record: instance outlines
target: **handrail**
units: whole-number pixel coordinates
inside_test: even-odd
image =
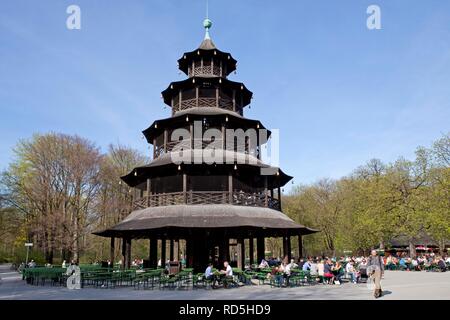
[[[265,196],[263,192],[259,193],[252,193],[240,191],[234,191],[230,199],[228,191],[189,191],[185,192],[177,192],[153,194],[148,196],[144,196],[138,199],[133,202],[133,210],[143,209],[149,207],[153,207],[184,204],[191,205],[224,204],[259,207],[268,207],[277,210],[281,210],[280,201],[270,196]]]

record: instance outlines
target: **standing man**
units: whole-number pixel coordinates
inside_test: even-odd
[[[380,282],[382,277],[384,273],[384,264],[380,255],[379,257],[376,250],[372,250],[370,255],[367,261],[367,272],[370,277],[370,281],[374,281],[375,285],[374,297],[377,298],[381,297],[382,295],[381,283]]]

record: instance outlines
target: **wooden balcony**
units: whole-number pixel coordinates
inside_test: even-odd
[[[189,72],[188,73],[189,77],[198,76],[218,76],[216,77],[222,76],[221,71],[222,71],[220,67],[216,66],[206,65],[202,66],[196,66],[193,68],[189,68]]]
[[[200,97],[199,99],[195,98],[178,101],[174,101],[172,109],[173,115],[177,112],[193,108],[200,107],[209,107],[213,108],[216,107],[230,111],[234,111],[241,115],[242,115],[242,108],[236,102],[234,105],[232,100],[227,98],[213,98],[215,97],[210,98]]]
[[[187,204],[191,205],[230,204],[243,206],[262,207],[266,207],[280,211],[281,209],[279,200],[261,193],[250,193],[239,191],[232,192],[231,198],[229,192],[223,191],[188,191],[187,193],[179,192],[156,194],[139,198],[133,204],[133,210],[137,210],[152,207]]]

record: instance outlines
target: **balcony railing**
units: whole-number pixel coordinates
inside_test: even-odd
[[[265,197],[264,193],[233,192],[230,200],[229,192],[221,191],[189,191],[187,192],[178,192],[154,194],[149,196],[145,196],[138,199],[133,203],[133,210],[143,209],[149,207],[153,207],[185,204],[192,205],[228,204],[245,206],[260,207],[266,207],[277,210],[281,210],[280,204],[279,200],[269,196]]]
[[[212,67],[211,65],[206,65],[202,67],[200,66],[196,66],[192,69],[191,67],[189,70],[189,75],[190,77],[195,76],[221,76],[221,71],[220,67],[216,66]]]
[[[197,107],[218,107],[222,109],[233,111],[237,112],[238,114],[242,115],[242,109],[237,103],[233,109],[233,100],[226,98],[218,98],[220,99],[212,98],[193,98],[191,99],[187,99],[179,101],[174,101],[173,107],[172,109],[173,113]]]
[[[166,152],[164,150],[164,145],[160,145],[156,147],[155,152],[155,158],[159,157],[166,153],[172,152],[176,146],[178,151],[192,149],[191,138],[186,140],[174,141],[167,142],[166,148]],[[199,145],[196,145],[197,139],[194,139],[194,148],[200,149],[200,143],[201,145],[201,149],[205,149],[207,147],[211,148],[212,146],[217,147],[221,149],[223,143],[221,138],[214,141],[206,141],[202,139],[198,139]],[[249,145],[240,144],[232,145],[233,149],[229,150],[227,146],[225,146],[225,150],[233,151],[237,152],[241,152],[245,154],[250,154],[256,157],[258,153],[258,148],[249,150]]]

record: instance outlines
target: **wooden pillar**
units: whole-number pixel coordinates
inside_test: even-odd
[[[225,261],[229,261],[230,257],[229,256],[229,239],[227,238],[223,238],[225,239],[221,239],[219,247],[219,262],[221,269],[223,266],[223,262]]]
[[[236,111],[236,91],[237,90],[233,89],[232,98],[233,111]]]
[[[147,179],[147,207],[151,206],[150,205],[150,201],[151,189],[151,179]]]
[[[157,158],[156,157],[156,148],[157,150],[156,142],[156,138],[154,138],[153,141],[153,159]]]
[[[195,90],[196,90],[196,107],[199,107],[199,87],[197,86]]]
[[[285,236],[284,235],[282,239],[283,247],[283,258],[282,256],[283,260],[285,256],[286,258],[287,254],[287,250],[288,252],[287,245],[287,237]]]
[[[131,239],[129,238],[125,238],[123,239],[125,248],[124,253],[124,267],[125,269],[129,269],[131,266]]]
[[[186,173],[183,173],[183,196],[184,202],[186,205],[187,201],[187,177]]]
[[[161,239],[161,267],[164,268],[166,263],[166,239],[162,238],[164,239]]]
[[[268,178],[266,174],[264,177],[264,193],[265,199],[264,197],[265,201],[264,199],[265,203],[265,206],[268,207]]]
[[[240,260],[241,270],[244,270],[245,268],[245,257],[246,259],[245,250],[245,239],[241,238],[243,239],[240,239]]]
[[[229,204],[231,204],[233,203],[233,177],[231,173],[229,173],[228,180],[228,186],[229,200],[228,198]]]
[[[265,258],[265,238],[263,237],[258,237],[257,240],[257,262],[258,264],[262,261],[261,260]]]
[[[254,240],[253,238],[249,238],[249,261],[250,265],[253,265],[254,263]]]
[[[179,93],[179,106],[178,111],[182,111],[182,92],[180,88]]]
[[[169,257],[170,261],[174,261],[174,240],[172,239],[170,239],[170,243],[169,247],[170,247]]]
[[[110,248],[110,267],[113,268],[114,266],[115,250],[115,237],[111,237]]]
[[[158,242],[157,238],[152,238],[148,241],[150,242],[149,251],[149,260],[150,268],[155,269],[157,268],[157,249]]]
[[[126,267],[127,251],[126,253],[127,243],[126,245],[127,241],[126,238],[122,238],[122,268],[125,269]]]
[[[279,210],[281,210],[281,187],[278,187],[278,196],[279,206]]]
[[[219,90],[220,89],[216,88],[216,106],[218,109],[219,105]]]
[[[186,241],[186,247],[185,252],[186,258],[186,265],[189,269],[190,268],[193,266],[193,254],[194,250],[193,249],[194,243],[193,239],[189,238],[187,238]]]
[[[287,254],[289,262],[290,262],[290,261],[292,257],[292,255],[291,250],[292,252],[291,245],[291,238],[289,235],[287,238]]]
[[[300,233],[298,236],[298,252],[299,258],[302,258],[303,256],[303,249],[302,236]]]
[[[178,239],[176,239],[174,245],[174,249],[175,261],[180,261],[180,243]]]
[[[164,153],[167,153],[168,149],[167,151],[168,145],[167,147],[168,141],[168,131],[166,128],[164,131]]]

